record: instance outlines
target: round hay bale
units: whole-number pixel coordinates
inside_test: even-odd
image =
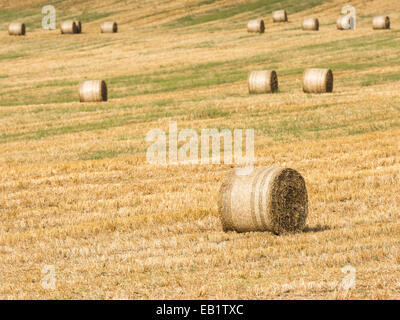
[[[273,22],[287,22],[288,20],[288,18],[286,10],[277,10],[272,13],[273,18]]]
[[[351,24],[352,18],[348,16],[339,16],[337,20],[337,29],[340,30],[348,30],[347,26]]]
[[[22,36],[26,34],[26,28],[24,23],[14,22],[12,23],[10,23],[8,30],[9,35],[18,35]]]
[[[101,33],[117,33],[118,31],[118,26],[116,22],[105,22],[101,24]]]
[[[252,20],[248,22],[248,29],[247,27],[248,32],[264,33],[265,29],[265,25],[263,20],[259,19],[255,19],[257,20]]]
[[[373,29],[375,30],[386,29],[390,29],[390,18],[387,16],[378,16],[373,18]]]
[[[295,170],[288,168],[261,168],[253,170],[251,174],[242,176],[236,175],[234,172],[227,176],[220,189],[218,206],[219,214],[223,227],[223,231],[249,232],[254,231],[268,231],[278,234],[289,232],[298,232],[304,229],[308,212],[308,198],[305,181],[301,175]]]
[[[74,34],[78,32],[78,28],[75,22],[76,21],[68,20],[70,21],[65,21],[61,23],[61,34]]]
[[[306,18],[308,19],[304,19],[302,23],[302,29],[305,31],[318,31],[319,29],[319,20],[316,18]]]
[[[273,70],[265,70],[261,71],[252,71],[248,78],[248,83],[249,93],[251,94],[268,93],[272,93],[278,91],[278,80],[276,72]]]
[[[327,93],[333,91],[333,72],[329,69],[318,69],[312,68],[304,70],[303,79],[303,91],[306,93]]]
[[[80,96],[80,102],[98,102],[107,101],[108,97],[107,87],[105,81],[101,80],[88,80],[90,81],[85,81],[80,84],[79,94]]]
[[[77,32],[75,32],[79,34],[82,33],[82,25],[81,21],[76,20],[74,21],[77,27]]]

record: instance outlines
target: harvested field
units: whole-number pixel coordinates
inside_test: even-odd
[[[400,295],[400,156],[400,13],[398,4],[391,0],[313,1],[284,0],[280,3],[255,0],[205,1],[201,0],[93,1],[69,0],[57,2],[57,30],[41,30],[41,0],[16,0],[0,5],[0,213],[0,299],[114,299],[398,299]],[[160,165],[148,164],[146,134],[155,127],[167,132],[171,121],[176,121],[179,129],[255,129],[255,167],[289,167],[299,172],[306,181],[308,197],[307,225],[302,233],[277,235],[266,232],[235,233],[223,231],[218,215],[218,191],[225,176],[236,165]],[[302,89],[302,74],[306,68],[330,68],[334,74],[334,91],[328,94],[305,94]],[[248,95],[247,77],[251,70],[275,70],[279,77],[279,93]],[[78,94],[79,82],[103,78],[108,88],[108,102],[80,103]],[[343,32],[336,29],[336,20],[345,3],[357,8],[357,30]],[[61,35],[59,22],[78,19],[83,24],[83,34]],[[41,286],[45,265],[55,266],[56,289],[47,291]],[[356,269],[356,287],[350,290],[342,289],[343,269],[348,264]],[[28,29],[25,37],[12,37],[7,34],[9,22],[23,21]],[[391,30],[373,31],[371,22],[374,16],[390,16]],[[254,19],[265,19],[265,34],[247,33],[247,22]],[[319,17],[319,32],[303,32],[301,24],[306,17]],[[272,23],[272,12],[285,7],[290,18],[288,23]],[[118,34],[100,34],[100,24],[109,21],[118,21]]]

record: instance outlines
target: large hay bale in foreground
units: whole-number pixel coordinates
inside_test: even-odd
[[[352,21],[352,18],[348,16],[339,16],[336,22],[337,28],[339,30],[351,30],[346,27],[349,25],[351,25]]]
[[[272,13],[273,18],[273,22],[287,22],[288,20],[288,18],[286,10],[277,10]]]
[[[26,28],[24,23],[15,22],[11,22],[13,23],[10,23],[8,30],[9,35],[15,35],[22,36],[26,34]]]
[[[305,31],[318,31],[319,29],[319,20],[316,18],[307,18],[303,20],[302,25],[302,29]]]
[[[107,87],[105,81],[101,80],[89,80],[81,83],[80,86],[79,92],[80,98],[80,102],[98,102],[107,101],[108,97]]]
[[[327,93],[333,91],[333,72],[329,69],[320,69],[312,68],[304,70],[303,79],[303,91],[306,93]]]
[[[82,33],[82,25],[81,21],[77,20],[74,21],[77,27],[77,32],[75,32],[79,34]]]
[[[250,94],[271,93],[278,91],[278,80],[276,72],[273,70],[263,70],[261,71],[252,71],[248,78],[248,86]]]
[[[249,20],[247,28],[248,32],[264,33],[265,29],[265,25],[263,20],[259,19],[255,19],[257,20]]]
[[[118,26],[116,22],[105,22],[101,24],[101,33],[117,33],[118,31]]]
[[[373,18],[373,29],[375,30],[386,29],[390,29],[390,18],[387,16],[378,16]]]
[[[288,168],[261,168],[253,170],[251,174],[242,176],[238,175],[234,172],[230,174],[222,184],[219,195],[219,213],[224,231],[248,232],[255,231],[269,231],[278,234],[286,232],[298,232],[304,229],[308,212],[308,199],[305,181],[301,175],[295,170]]]
[[[69,20],[61,23],[61,28],[60,26],[61,32],[61,34],[74,34],[78,32],[78,27],[75,22],[76,21]]]

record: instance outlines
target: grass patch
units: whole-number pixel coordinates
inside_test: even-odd
[[[35,140],[45,138],[51,136],[55,136],[64,134],[81,132],[86,131],[101,130],[116,127],[122,126],[134,121],[136,119],[131,116],[126,116],[118,118],[111,119],[107,119],[99,122],[84,124],[73,125],[47,129],[30,132],[22,133],[4,134],[0,136],[0,143],[6,143],[14,141],[23,140]]]
[[[34,131],[30,132],[18,133],[4,134],[0,136],[0,143],[7,143],[20,140],[37,140],[48,137],[74,133],[98,130],[103,130],[123,126],[129,124],[141,123],[163,118],[185,113],[182,111],[178,111],[177,113],[167,112],[161,109],[157,109],[150,112],[135,116],[125,115],[97,122],[65,126]]]
[[[194,48],[214,48],[216,45],[215,41],[204,41],[206,42],[202,42],[197,44],[192,47]]]
[[[243,70],[238,70],[233,67],[232,61],[227,61],[223,62],[216,62],[197,65],[176,70],[157,72],[151,74],[135,75],[129,75],[116,77],[109,79],[110,87],[115,87],[115,97],[123,97],[133,95],[167,92],[172,91],[198,87],[217,85],[227,83],[231,83],[242,79],[247,76],[247,71]]]
[[[193,112],[188,115],[188,120],[213,119],[218,118],[230,119],[232,115],[228,112],[226,112],[214,107],[212,107],[207,109],[201,110],[197,110]]]
[[[0,61],[16,59],[24,57],[28,56],[26,55],[28,54],[14,52],[10,52],[5,54],[0,54]],[[1,75],[0,77],[2,77]]]
[[[85,11],[87,12],[84,12],[80,15],[76,17],[77,19],[82,21],[83,22],[90,22],[102,19],[107,17],[111,15],[111,13],[103,12],[99,13],[101,12]]]
[[[400,81],[400,74],[398,73],[387,73],[385,74],[377,74],[365,75],[361,78],[360,85],[364,87],[370,86],[387,83],[387,82],[391,82]]]
[[[133,154],[138,153],[139,150],[135,149],[129,149],[125,150],[99,150],[91,152],[86,152],[79,154],[79,159],[84,161],[91,160],[98,160],[115,158],[120,156],[123,155]]]
[[[206,5],[212,4],[220,0],[202,0],[204,1],[199,1],[201,2],[186,5],[185,8],[189,8],[190,10],[190,8],[199,7]]]
[[[200,14],[190,14],[180,18],[168,25],[172,27],[187,26],[191,26],[224,19],[230,18],[238,14],[242,14],[246,12],[253,12],[258,14],[256,15],[267,14],[282,7],[282,0],[271,0],[267,1],[263,0],[258,0],[256,1],[242,3],[232,6],[226,6],[216,9],[212,9]],[[284,4],[289,13],[295,13],[324,3],[327,0],[310,0],[306,1],[290,0],[286,0]]]
[[[79,81],[58,80],[57,80],[52,81],[37,84],[35,87],[36,88],[40,88],[57,87],[62,87],[73,86],[77,86],[79,83]]]
[[[0,17],[1,25],[3,26],[7,26],[8,29],[8,23],[15,21],[20,21],[25,23],[27,27],[32,26],[31,20],[35,17],[41,15],[41,11],[39,10],[27,9],[20,10],[22,9],[3,9],[1,10],[0,11]],[[41,24],[41,20],[40,18],[40,23],[38,24]]]
[[[345,49],[350,49],[353,51],[360,51],[368,49],[375,49],[377,50],[387,48],[398,48],[398,40],[390,33],[377,33],[370,35],[350,38],[325,42],[302,46],[296,49],[300,51],[305,50],[314,50],[321,49],[318,53],[324,53],[338,51],[342,51]]]
[[[120,76],[112,78],[108,80],[110,87],[114,87],[114,97],[118,98],[127,96],[131,96],[144,94],[168,92],[173,91],[201,87],[212,86],[234,82],[246,79],[250,70],[249,64],[259,64],[265,66],[265,60],[269,63],[269,68],[275,68],[272,63],[280,61],[281,53],[277,52],[273,54],[269,53],[241,59],[219,61],[208,63],[201,63],[196,65],[175,70],[154,72],[150,74],[141,74]]]
[[[86,23],[102,19],[107,17],[111,15],[113,13],[107,12],[99,12],[92,10],[85,10],[82,12],[77,14],[73,14],[68,10],[57,10],[57,20],[61,21],[64,20],[72,19],[76,20],[80,20],[83,24]],[[83,31],[84,31],[84,26],[82,27]]]
[[[312,112],[313,107],[305,112],[299,114],[283,113],[283,118],[279,119],[273,118],[261,121],[257,121],[246,125],[256,130],[256,132],[264,134],[271,138],[277,142],[285,142],[297,139],[311,139],[330,138],[340,136],[361,134],[378,131],[383,131],[400,126],[400,121],[397,120],[398,109],[387,107],[393,111],[387,114],[377,112],[372,109],[353,111],[350,113],[337,113],[336,104],[328,105],[323,105],[315,106],[315,108],[323,108],[324,112],[320,116],[316,116],[316,112]],[[342,118],[345,114],[345,120],[337,121],[330,120],[336,117]]]

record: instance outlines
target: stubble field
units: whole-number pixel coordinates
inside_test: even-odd
[[[75,16],[83,21],[83,35],[67,35],[40,29],[43,1],[10,1],[0,5],[0,213],[0,298],[33,299],[120,299],[398,299],[400,292],[399,210],[400,206],[400,5],[388,0],[328,1],[262,1],[216,0],[76,1],[55,1],[58,22]],[[224,233],[218,217],[217,196],[221,181],[234,165],[153,165],[146,161],[146,133],[157,127],[167,132],[170,121],[176,121],[179,129],[255,129],[256,167],[285,166],[297,169],[306,180],[309,197],[309,214],[306,231],[299,234],[278,236],[268,233]],[[301,91],[302,70],[309,67],[332,68],[335,78],[333,94],[307,95]],[[267,95],[248,95],[247,77],[250,70],[276,69],[279,79],[279,93]],[[79,81],[103,78],[108,83],[109,101],[102,103],[79,103],[78,91]],[[357,8],[357,30],[337,31],[335,21],[345,3]],[[7,33],[8,22],[23,19],[28,27],[26,37],[10,37]],[[372,31],[372,16],[390,14],[393,29],[386,31]],[[247,20],[259,17],[266,19],[266,32],[262,35],[246,33]],[[55,266],[56,290],[45,290],[42,286],[45,265]],[[305,32],[300,29],[302,18],[318,16],[322,25],[319,32]],[[344,266],[355,268],[356,289],[343,290]],[[289,14],[289,23],[272,24],[271,11],[286,7]],[[119,34],[100,34],[100,22],[114,20],[119,23]]]

